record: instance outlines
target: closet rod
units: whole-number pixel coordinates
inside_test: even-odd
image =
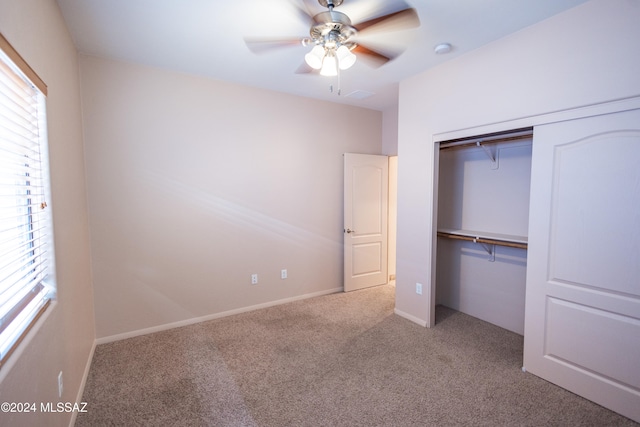
[[[512,132],[501,134],[495,134],[481,135],[468,138],[463,138],[440,142],[440,149],[456,148],[470,146],[476,146],[480,143],[491,143],[506,142],[530,139],[533,137],[533,128],[527,128],[525,129],[517,130]]]
[[[437,236],[442,237],[467,241],[471,241],[477,243],[493,244],[497,245],[510,247],[523,249],[527,249],[528,245],[526,243],[514,242],[496,239],[481,237],[476,237],[450,233],[444,232],[437,232]]]

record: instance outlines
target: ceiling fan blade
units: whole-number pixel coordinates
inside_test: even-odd
[[[372,49],[366,47],[360,44],[359,44],[351,51],[359,57],[362,55],[362,59],[377,68],[385,64],[396,57],[397,55],[392,56],[388,56]]]
[[[314,15],[309,7],[306,0],[296,0],[292,2],[296,10],[297,14],[301,21],[306,24],[310,24],[313,20]]]
[[[294,74],[318,74],[319,70],[314,69],[311,67],[305,62],[303,62],[297,69]]]
[[[373,31],[375,26],[375,31],[395,31],[405,29],[414,28],[420,26],[420,21],[416,10],[412,8],[409,8],[391,13],[356,24],[355,27],[358,31],[362,31],[366,29],[369,31]]]
[[[297,46],[302,46],[302,39],[300,38],[275,39],[253,38],[245,38],[244,40],[246,45],[253,53],[260,54],[278,49]]]

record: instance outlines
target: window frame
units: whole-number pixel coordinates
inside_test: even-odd
[[[0,218],[2,224],[16,223],[23,231],[7,231],[11,239],[0,238],[0,244],[12,239],[19,240],[20,244],[9,244],[5,246],[7,258],[0,263],[0,267],[5,266],[5,270],[0,278],[7,281],[0,284],[0,368],[1,370],[38,320],[50,306],[56,295],[53,231],[50,203],[50,191],[46,106],[47,86],[1,33],[0,35],[0,58],[3,75],[24,89],[34,91],[25,105],[32,110],[28,117],[36,142],[32,142],[30,148],[32,155],[24,155],[24,145],[12,145],[14,141],[10,131],[5,132],[6,143],[0,146],[0,155],[21,159],[20,173],[13,174],[5,169],[5,176],[15,175],[0,182],[7,191],[16,185],[15,196],[5,194],[7,209]],[[10,108],[6,108],[7,113],[5,125],[14,125],[13,121],[7,117],[19,111],[7,97]],[[13,270],[14,266],[26,272],[27,279],[15,279],[16,275],[6,272]],[[7,213],[15,205],[16,213]],[[29,173],[35,171],[34,177]]]

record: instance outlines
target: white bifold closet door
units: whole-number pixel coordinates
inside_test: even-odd
[[[640,110],[604,115],[535,127],[532,160],[529,238],[525,314],[524,368],[530,372],[635,420],[640,422]]]

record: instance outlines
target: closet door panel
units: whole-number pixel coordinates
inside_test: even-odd
[[[622,130],[595,135],[557,147],[555,152],[554,181],[551,222],[550,261],[550,278],[555,281],[602,289],[608,291],[627,293],[639,296],[640,290],[637,284],[640,279],[640,254],[638,246],[640,231],[640,214],[637,209],[640,198],[640,164],[637,153],[639,134],[635,132]],[[628,262],[629,256],[637,262]]]
[[[533,373],[635,420],[640,422],[640,377],[637,370],[640,357],[640,166],[640,109],[536,127],[534,132],[527,281],[526,290],[524,367]]]

